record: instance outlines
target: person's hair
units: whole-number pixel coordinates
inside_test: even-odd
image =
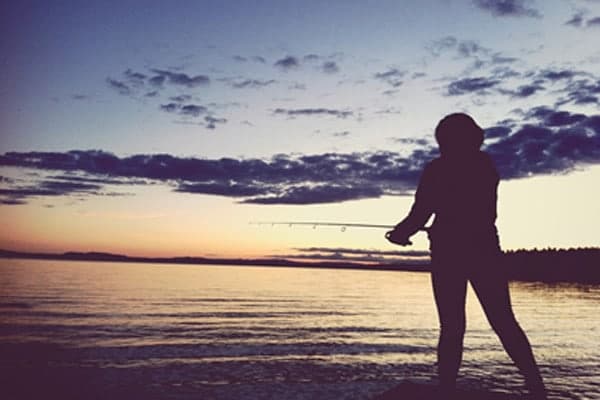
[[[454,113],[444,117],[438,124],[435,130],[435,137],[442,154],[455,153],[462,153],[476,151],[480,148],[483,143],[484,137],[484,131],[469,115],[462,113]]]

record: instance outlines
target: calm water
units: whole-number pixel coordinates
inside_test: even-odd
[[[0,260],[0,366],[5,389],[16,398],[54,395],[95,398],[258,399],[367,399],[407,379],[425,382],[434,381],[437,322],[427,273],[288,268],[201,266],[18,260]],[[600,286],[511,284],[515,312],[530,338],[553,399],[600,399]],[[472,292],[468,292],[468,327],[460,386],[519,393],[523,382],[488,326]]]

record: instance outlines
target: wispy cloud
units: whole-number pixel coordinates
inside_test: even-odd
[[[297,57],[288,55],[288,56],[278,60],[274,63],[274,66],[284,71],[287,71],[298,68],[300,66],[300,62],[298,58]]]
[[[401,71],[396,68],[390,68],[383,72],[379,72],[374,74],[374,78],[378,80],[382,81],[395,88],[401,86],[403,82],[402,78],[406,75],[406,71]]]
[[[354,115],[353,111],[333,109],[323,108],[313,108],[291,109],[278,108],[273,111],[274,114],[279,115],[286,115],[290,117],[303,116],[334,116],[338,118],[347,118]]]
[[[470,93],[475,92],[479,94],[479,95],[486,94],[486,90],[498,85],[500,82],[499,80],[482,77],[477,77],[473,78],[465,78],[454,81],[449,84],[447,88],[447,94],[451,96],[456,96]]]
[[[169,70],[153,69],[151,70],[157,75],[153,78],[160,77],[164,77],[163,82],[166,81],[174,85],[178,85],[183,86],[189,88],[194,88],[200,86],[206,85],[210,83],[210,77],[201,74],[192,76],[185,73],[168,71]]]
[[[323,72],[329,74],[334,74],[338,72],[339,72],[339,67],[336,62],[332,61],[326,61],[320,67]]]
[[[247,79],[239,81],[235,81],[231,83],[232,87],[237,89],[252,88],[262,88],[276,83],[276,80],[271,79],[269,80]]]
[[[473,0],[474,4],[481,9],[497,17],[532,17],[539,18],[541,17],[541,13],[531,6],[532,1],[526,0]]]
[[[118,92],[119,94],[124,95],[130,95],[131,93],[131,89],[125,82],[110,78],[107,78],[106,81],[109,87]]]

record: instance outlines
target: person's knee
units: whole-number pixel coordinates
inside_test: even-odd
[[[523,331],[512,313],[510,315],[498,316],[490,320],[490,324],[492,328],[497,335],[502,338],[508,338],[513,337]]]
[[[440,327],[440,336],[444,338],[449,340],[453,340],[462,341],[465,333],[465,325],[466,325],[464,321],[448,321],[442,323]]]

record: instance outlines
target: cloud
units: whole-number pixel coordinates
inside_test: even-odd
[[[386,71],[377,73],[374,74],[374,78],[381,81],[385,82],[391,86],[395,88],[401,86],[403,83],[402,79],[406,73],[405,71],[401,71],[395,68],[391,68]]]
[[[110,78],[107,78],[106,81],[109,87],[115,90],[120,94],[123,95],[130,95],[131,93],[131,88],[125,83],[121,81]]]
[[[78,182],[51,179],[42,181],[35,184],[23,185],[14,185],[9,188],[0,188],[0,204],[13,205],[25,204],[28,198],[37,197],[52,197],[69,195],[74,194],[98,194],[102,186],[94,183]]]
[[[180,73],[172,72],[167,70],[155,69],[150,70],[157,75],[153,79],[157,77],[163,77],[162,82],[166,81],[165,80],[174,85],[184,86],[188,88],[194,88],[199,86],[208,85],[210,82],[210,78],[205,75],[199,75],[191,76],[184,73]]]
[[[218,118],[209,115],[204,117],[204,119],[206,123],[206,128],[211,130],[215,129],[217,124],[225,124],[228,120],[224,118]]]
[[[331,203],[390,195],[409,195],[415,188],[424,165],[439,154],[429,143],[420,139],[399,141],[405,146],[403,153],[387,151],[350,153],[328,153],[312,155],[276,155],[268,159],[240,159],[230,158],[210,159],[177,157],[169,154],[141,154],[123,157],[97,150],[60,152],[10,152],[0,155],[0,167],[17,167],[43,171],[57,171],[65,175],[77,175],[76,179],[66,179],[59,176],[48,177],[36,185],[25,185],[21,182],[3,178],[0,182],[0,201],[6,204],[21,204],[31,197],[83,194],[100,194],[103,187],[119,181],[161,184],[171,186],[175,192],[225,196],[243,203],[258,204],[310,204]],[[485,130],[487,138],[485,149],[493,158],[503,179],[514,179],[543,174],[567,173],[578,166],[600,163],[600,115],[587,115],[554,108],[549,106],[538,106],[522,112],[520,123],[513,120],[501,121]],[[206,125],[224,123],[225,119],[205,115]]]
[[[546,79],[552,81],[568,80],[576,76],[578,73],[577,71],[569,70],[543,70],[539,72],[538,77],[542,79]]]
[[[325,61],[321,66],[321,70],[325,73],[329,74],[333,74],[339,72],[339,67],[336,62],[332,61]]]
[[[450,49],[455,49],[459,40],[453,36],[447,36],[442,38],[441,38],[430,43],[427,48],[431,54],[437,57],[441,55],[444,52]]]
[[[564,173],[569,171],[579,164],[592,164],[600,162],[600,115],[588,116],[581,114],[575,114],[546,107],[535,107],[524,114],[529,122],[516,129],[509,134],[504,133],[501,139],[488,145],[486,149],[492,155],[503,178],[507,179],[520,178],[538,174]]]
[[[178,103],[182,103],[190,101],[192,97],[191,95],[181,94],[183,95],[173,96],[168,99]]]
[[[586,24],[586,26],[591,27],[600,27],[600,17],[595,17],[593,18],[588,20]]]
[[[531,2],[527,0],[473,0],[473,3],[482,10],[489,12],[494,16],[499,17],[534,17],[538,18],[541,17],[541,13],[537,10],[528,6]]]
[[[175,113],[182,116],[193,117],[197,117],[208,112],[208,110],[205,106],[194,104],[184,104],[173,102],[165,104],[159,106],[160,110],[170,113]]]
[[[447,94],[451,96],[456,96],[474,92],[476,92],[479,94],[486,94],[485,90],[493,87],[499,84],[501,81],[493,79],[482,77],[478,77],[474,78],[465,78],[454,81],[449,84],[447,88]]]
[[[260,88],[268,86],[273,84],[277,82],[274,79],[268,80],[246,79],[241,81],[233,82],[231,84],[232,87],[237,89],[248,88]]]
[[[75,172],[97,179],[141,179],[175,186],[176,191],[196,194],[219,195],[237,198],[242,202],[256,204],[315,204],[376,197],[386,194],[402,194],[414,188],[424,162],[432,157],[430,153],[421,149],[408,158],[389,152],[341,154],[330,153],[317,155],[294,156],[290,155],[276,155],[269,160],[255,159],[235,159],[229,158],[213,159],[182,158],[165,154],[147,155],[137,155],[121,158],[103,151],[72,151],[64,153],[36,152],[20,153],[12,152],[0,156],[0,165],[50,171]],[[28,195],[54,195],[48,192],[35,192]],[[8,199],[16,197],[6,192],[3,197]],[[3,182],[2,187],[10,188],[13,184]],[[100,186],[101,181],[89,183]]]
[[[312,108],[294,109],[290,109],[276,108],[273,113],[277,115],[286,115],[290,117],[301,116],[333,116],[344,119],[353,115],[353,111],[331,109],[323,108]]]
[[[194,104],[186,104],[188,105],[183,105],[180,109],[180,114],[183,115],[195,117],[199,116],[199,115],[207,112],[207,108],[203,106]]]
[[[303,61],[312,62],[317,61],[322,58],[318,55],[314,54],[308,54],[304,56],[303,57]]]
[[[278,60],[274,63],[274,65],[282,70],[287,71],[298,68],[300,65],[299,59],[293,56],[287,56],[283,58]]]
[[[250,59],[255,62],[262,63],[262,64],[266,63],[266,59],[264,57],[260,56],[252,56]]]
[[[545,90],[544,86],[537,84],[527,84],[519,86],[516,90],[504,90],[500,92],[511,95],[512,97],[521,98],[526,98],[531,96],[537,93],[537,92]]]
[[[425,257],[430,255],[430,251],[412,250],[402,250],[386,251],[371,249],[342,248],[314,247],[310,247],[308,248],[295,248],[296,251],[314,253],[314,252],[327,253],[347,254],[366,255],[391,256],[418,257]]]
[[[381,263],[394,264],[398,263],[416,265],[429,263],[430,257],[428,251],[382,251],[370,249],[334,248],[320,247],[313,247],[309,248],[301,248],[293,249],[299,253],[294,254],[278,255],[273,255],[271,257],[292,259],[337,261],[375,263]]]
[[[351,133],[352,132],[345,130],[347,131],[340,131],[332,133],[333,136],[336,137],[346,137],[350,135]]]
[[[382,188],[374,186],[356,187],[331,184],[325,184],[323,185],[309,186],[305,185],[288,187],[281,192],[273,195],[255,197],[245,200],[244,203],[257,204],[290,204],[297,205],[326,203],[333,203],[366,198],[380,197],[384,193]]]
[[[600,79],[595,80],[585,79],[569,81],[564,90],[566,93],[566,97],[558,101],[559,105],[570,103],[581,105],[590,104],[600,104]]]
[[[148,80],[149,84],[155,87],[162,87],[162,86],[166,80],[166,77],[163,75],[156,75],[154,76]]]
[[[576,27],[581,27],[583,24],[583,20],[584,14],[580,12],[575,14],[574,14],[571,19],[566,22],[565,21],[565,25],[568,25]]]

